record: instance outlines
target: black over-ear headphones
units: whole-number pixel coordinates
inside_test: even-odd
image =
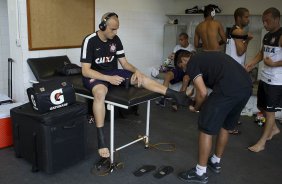
[[[214,17],[216,13],[215,9],[213,7],[213,9],[210,14],[212,18],[213,17]]]
[[[99,29],[102,31],[105,31],[107,26],[107,24],[106,24],[108,19],[113,16],[116,16],[118,19],[118,15],[116,13],[112,12],[113,13],[110,13],[103,19],[99,25]]]

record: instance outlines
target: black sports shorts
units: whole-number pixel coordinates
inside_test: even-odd
[[[110,83],[105,81],[99,80],[97,80],[91,81],[91,79],[86,77],[82,77],[82,79],[84,87],[91,91],[92,91],[93,87],[99,84],[102,84],[106,86],[107,87],[109,87]],[[127,70],[121,69],[114,69],[116,70],[106,71],[100,72],[106,75],[111,75],[109,76],[117,75],[124,78],[128,78],[130,80],[133,73]],[[120,85],[126,86],[125,81],[125,80]]]
[[[263,109],[268,112],[274,112],[281,111],[282,107],[282,85],[271,85],[264,82],[260,80],[259,82],[257,96],[257,105],[258,107]]]
[[[214,135],[218,134],[221,128],[228,130],[233,130],[235,127],[240,117],[241,112],[247,103],[251,95],[251,89],[246,89],[237,95],[231,96],[225,96],[219,92],[212,92],[204,103],[201,109],[198,121],[198,126],[199,130],[205,133],[210,135]]]

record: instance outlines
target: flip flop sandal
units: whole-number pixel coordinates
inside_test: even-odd
[[[175,102],[173,102],[171,108],[171,109],[173,112],[177,112],[179,107],[178,106]]]
[[[102,176],[104,176],[110,173],[111,169],[111,165],[110,158],[101,157],[96,163],[94,163],[93,167],[91,169],[91,173],[95,175]]]
[[[174,171],[173,167],[169,166],[163,166],[161,167],[160,167],[154,175],[154,177],[160,179],[173,172]]]
[[[156,169],[156,166],[152,165],[145,165],[141,167],[140,168],[133,172],[133,174],[137,177],[143,176],[143,175],[152,171]]]
[[[240,135],[241,133],[242,132],[237,129],[233,129],[235,130],[231,130],[227,131],[230,133],[228,134],[236,135]]]

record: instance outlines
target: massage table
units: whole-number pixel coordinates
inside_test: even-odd
[[[143,88],[138,88],[131,86],[127,88],[120,86],[113,86],[109,90],[105,100],[106,105],[108,110],[110,110],[110,156],[111,166],[115,165],[114,156],[114,152],[118,151],[140,141],[145,141],[145,148],[148,148],[149,142],[150,113],[150,107],[151,101],[161,96],[160,94],[147,90]],[[144,103],[147,103],[146,124],[145,131],[144,135],[138,138],[116,148],[115,148],[114,144],[115,138],[114,132],[115,128],[115,107],[127,109],[132,106]],[[81,74],[77,75],[69,76],[63,76],[56,73],[56,68],[60,67],[66,63],[71,63],[67,56],[54,56],[56,57],[33,58],[29,58],[27,61],[36,79],[37,80],[32,82],[41,82],[53,80],[67,80],[71,82],[75,90],[76,95],[84,98],[94,100],[93,96],[90,91],[83,87],[82,83]]]

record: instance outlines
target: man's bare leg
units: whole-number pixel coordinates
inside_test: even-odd
[[[165,86],[159,83],[154,80],[151,79],[144,75],[143,78],[142,87],[149,90],[163,95],[168,95],[166,96],[173,98],[175,101],[176,99],[177,104],[182,105],[187,105],[188,103],[188,98],[186,94],[184,93],[182,93],[172,90]],[[131,81],[131,84],[137,84],[137,81]]]
[[[169,87],[170,82],[174,77],[174,75],[172,71],[169,71],[165,73],[164,77],[163,84],[165,87]],[[165,107],[166,101],[166,97],[164,96],[162,96],[160,100],[158,102],[159,105],[163,107]]]
[[[268,138],[267,139],[267,140],[271,140],[273,137],[274,136],[280,133],[280,130],[277,126],[275,122],[272,129],[272,130]]]
[[[273,130],[273,127],[275,123],[275,113],[273,112],[265,112],[266,116],[266,122],[265,124],[263,133],[261,137],[258,142],[254,145],[249,147],[248,149],[251,151],[255,152],[259,152],[263,150],[264,150],[266,142],[269,138],[270,137]]]
[[[104,100],[105,98],[105,94],[107,94],[107,88],[103,85],[98,85],[94,87],[92,91],[93,93],[94,98],[93,105],[93,110],[94,116],[96,121],[97,133],[100,131],[101,134],[103,134],[102,129],[104,127],[105,113],[105,104]],[[98,152],[100,156],[106,158],[110,156],[109,149],[106,147],[104,147],[105,145],[99,145],[100,138],[102,138],[102,142],[104,142],[104,137],[98,134],[99,137],[98,138]],[[101,147],[99,146],[103,146]]]
[[[197,163],[201,166],[207,167],[205,166],[207,166],[208,158],[210,154],[212,146],[212,136],[207,134],[200,131],[199,136],[199,151],[198,155],[199,159],[199,163]]]
[[[164,78],[163,85],[167,87],[169,87],[170,80],[171,81],[174,77],[174,75],[172,71],[168,71],[165,75]]]
[[[228,141],[229,136],[229,132],[225,129],[221,128],[221,129],[216,141],[215,154],[217,157],[221,158],[223,154],[225,147]]]

